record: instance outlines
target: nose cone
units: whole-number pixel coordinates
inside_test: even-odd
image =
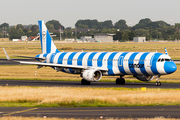
[[[175,63],[173,62],[165,62],[164,67],[166,73],[169,74],[175,72],[177,69],[177,67]]]

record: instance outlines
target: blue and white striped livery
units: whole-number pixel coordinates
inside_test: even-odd
[[[35,57],[40,62],[30,62],[20,61],[20,63],[29,64],[33,64],[38,65],[38,69],[44,66],[48,66],[53,68],[58,71],[62,71],[68,73],[76,74],[80,74],[83,79],[82,79],[81,83],[84,85],[88,85],[92,82],[96,82],[100,80],[102,76],[107,75],[114,76],[116,75],[121,77],[116,79],[116,84],[125,84],[125,81],[123,77],[125,75],[132,75],[138,79],[139,80],[144,81],[148,81],[152,80],[154,76],[158,78],[162,75],[170,74],[176,71],[177,68],[175,63],[172,61],[171,57],[167,54],[167,50],[166,49],[166,54],[155,52],[61,52],[56,48],[44,23],[44,21],[39,21],[39,28],[41,44],[42,54],[40,54]],[[161,85],[161,84],[157,78],[156,86],[157,85]]]

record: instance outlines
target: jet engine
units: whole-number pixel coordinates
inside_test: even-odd
[[[152,80],[154,76],[144,75],[134,75],[134,78],[135,76],[138,80],[143,81],[151,81]]]
[[[83,79],[88,81],[91,82],[95,82],[99,81],[102,77],[102,75],[101,71],[97,70],[85,70],[82,75]]]

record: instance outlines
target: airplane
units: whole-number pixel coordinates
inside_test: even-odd
[[[35,56],[36,57],[22,56],[16,56],[21,57],[33,58],[39,61],[36,62],[18,61],[11,60],[8,55],[4,48],[3,48],[7,59],[16,62],[23,64],[29,64],[39,66],[36,68],[41,68],[45,66],[51,67],[58,72],[61,71],[67,73],[75,74],[79,74],[82,78],[81,83],[83,85],[89,85],[93,82],[97,82],[101,80],[102,76],[121,76],[116,79],[116,84],[125,84],[125,80],[122,76],[128,75],[132,75],[136,78],[141,81],[151,81],[156,76],[156,86],[160,86],[162,84],[159,80],[160,76],[170,74],[176,71],[177,67],[176,65],[168,54],[165,47],[165,54],[156,52],[60,52],[56,47],[48,31],[44,21],[38,21],[41,46],[42,53]]]

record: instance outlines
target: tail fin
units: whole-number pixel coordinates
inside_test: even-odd
[[[168,55],[167,49],[165,47],[165,54]]]
[[[50,35],[44,22],[45,21],[38,21],[39,26],[39,30],[40,36],[41,46],[42,52],[43,54],[50,53],[60,52],[56,47],[54,44],[54,43]]]

